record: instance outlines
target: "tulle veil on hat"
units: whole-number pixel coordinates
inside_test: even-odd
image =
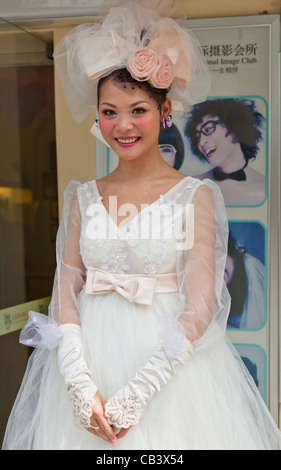
[[[141,0],[133,1],[105,0],[98,11],[97,22],[81,24],[67,33],[57,46],[54,52],[54,60],[66,99],[74,119],[78,124],[87,116],[90,109],[97,107],[97,89],[99,81],[102,77],[109,75],[114,71],[126,67],[131,56],[137,49],[148,48],[159,54],[167,56],[173,64],[174,72],[174,78],[169,91],[169,96],[173,102],[174,109],[185,107],[206,99],[210,86],[210,74],[199,43],[191,31],[182,26],[183,15],[176,0]]]

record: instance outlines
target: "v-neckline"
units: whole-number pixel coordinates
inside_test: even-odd
[[[186,180],[190,178],[189,176],[186,176],[176,183],[176,184],[163,194],[161,193],[159,197],[154,201],[141,210],[128,222],[123,226],[121,227],[119,226],[123,223],[121,222],[118,226],[117,224],[113,219],[102,201],[103,201],[103,197],[100,195],[96,180],[93,180],[94,184],[94,188],[99,201],[109,219],[119,231],[121,231],[127,228],[130,223],[131,225],[131,223],[139,218],[140,214],[142,214],[147,210],[151,208],[154,204],[158,203],[161,199],[162,198],[166,197],[174,190],[179,186],[179,184]]]

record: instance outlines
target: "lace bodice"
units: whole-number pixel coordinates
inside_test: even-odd
[[[189,192],[194,189],[196,180],[188,177],[182,180],[165,194],[160,196],[158,200],[148,206],[140,212],[126,225],[122,228],[118,228],[104,206],[95,181],[84,184],[78,190],[80,210],[82,216],[81,227],[80,249],[83,262],[86,268],[90,266],[114,273],[131,274],[135,273],[152,274],[160,274],[172,272],[176,272],[177,253],[173,231],[163,234],[160,229],[156,236],[149,237],[149,229],[153,220],[154,226],[167,216],[168,207],[172,204],[179,204],[183,194]]]

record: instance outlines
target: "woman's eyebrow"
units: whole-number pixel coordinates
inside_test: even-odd
[[[137,106],[143,103],[149,104],[149,102],[145,100],[141,100],[131,104],[130,107],[132,108]],[[115,105],[111,103],[107,102],[102,102],[100,106],[109,106],[115,109],[119,108]]]
[[[131,107],[134,107],[139,105],[143,103],[149,104],[149,102],[145,100],[141,100],[141,101],[136,102],[131,105]]]
[[[103,102],[102,104],[101,102],[101,106],[105,105],[103,106],[109,106],[113,108],[117,109],[117,106],[111,103],[107,102]]]

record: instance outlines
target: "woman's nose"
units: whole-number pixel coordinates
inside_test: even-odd
[[[117,130],[124,132],[127,132],[133,129],[133,124],[130,116],[126,115],[120,115],[117,120],[116,125]]]

